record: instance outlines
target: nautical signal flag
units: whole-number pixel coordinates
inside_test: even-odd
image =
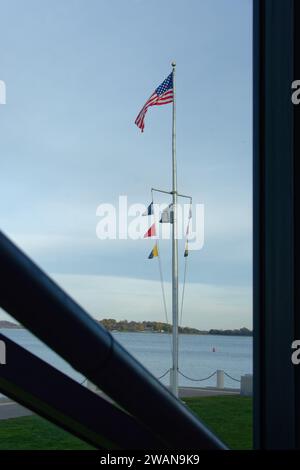
[[[144,130],[144,122],[145,116],[149,107],[157,105],[162,105],[167,104],[173,102],[173,73],[171,73],[156,89],[147,101],[139,113],[134,123],[140,128],[142,133]]]
[[[144,216],[153,215],[154,211],[153,210],[153,202],[148,206],[147,210],[141,215]]]
[[[156,230],[155,223],[154,223],[145,234],[144,237],[145,238],[156,236]]]
[[[189,234],[190,226],[190,224],[192,216],[192,211],[190,207],[189,214],[189,218],[186,231],[186,236],[190,235]]]
[[[165,209],[164,209],[161,215],[160,223],[173,223],[173,204],[171,204]]]
[[[184,257],[188,257],[189,253],[188,246],[188,242],[187,240],[185,247]]]
[[[154,257],[158,257],[158,247],[156,243],[150,254],[148,257],[148,259],[153,259]]]

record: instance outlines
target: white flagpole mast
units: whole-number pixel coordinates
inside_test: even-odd
[[[178,250],[177,227],[177,174],[176,151],[176,98],[175,75],[176,62],[172,62],[173,92],[173,102],[172,135],[172,191],[173,213],[172,236],[172,317],[173,323],[172,334],[173,344],[172,355],[171,384],[171,390],[176,397],[178,397]]]
[[[172,62],[173,95],[173,96],[172,129],[172,191],[166,191],[159,189],[152,188],[151,191],[156,191],[158,192],[172,195],[173,218],[172,229],[172,366],[170,370],[170,388],[172,393],[178,398],[178,377],[179,373],[178,360],[179,356],[178,337],[178,266],[178,248],[177,227],[178,223],[177,218],[177,197],[188,198],[191,205],[193,197],[177,193],[177,174],[176,151],[176,94],[175,73],[176,63]]]

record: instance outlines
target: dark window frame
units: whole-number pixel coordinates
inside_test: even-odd
[[[291,100],[293,79],[300,79],[299,60],[299,37],[296,20],[300,12],[299,0],[254,0],[253,59],[253,202],[253,289],[254,341],[254,447],[260,449],[291,449],[300,447],[299,434],[300,366],[294,366],[291,361],[292,341],[300,338],[300,321],[297,315],[300,294],[297,285],[299,265],[299,223],[297,219],[297,176],[299,172],[297,161],[300,137],[296,132],[299,112]]]

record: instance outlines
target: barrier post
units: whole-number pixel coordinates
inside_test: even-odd
[[[224,387],[224,371],[222,370],[217,370],[217,388],[219,389],[223,389]]]

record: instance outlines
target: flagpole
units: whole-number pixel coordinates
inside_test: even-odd
[[[170,379],[171,391],[178,398],[178,250],[177,227],[177,173],[176,150],[176,94],[175,73],[176,63],[172,61],[173,95],[172,131],[172,191],[173,213],[172,236],[172,321],[173,326],[172,329],[172,338],[173,342],[172,355],[172,366]]]

